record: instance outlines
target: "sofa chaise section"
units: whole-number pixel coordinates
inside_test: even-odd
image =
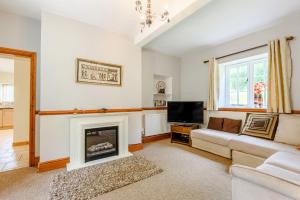
[[[255,168],[239,165],[234,165],[231,167],[232,181],[232,200],[241,200],[239,199],[248,200],[262,199],[267,200],[300,200],[300,174],[298,173],[300,170],[300,153],[297,154],[285,152],[278,152],[273,155],[269,158],[261,165]]]
[[[300,174],[300,152],[296,153],[280,152],[279,152],[269,157],[265,162],[265,164],[267,164],[279,167],[285,169],[289,171],[292,171],[296,173]]]
[[[299,152],[296,148],[295,146],[276,142],[274,141],[259,138],[251,137],[253,136],[240,135],[240,136],[232,138],[229,143],[229,147],[232,151],[232,156],[233,164],[241,164],[253,167],[257,167],[259,165],[263,163],[263,161],[275,153],[281,151],[286,152],[297,153]]]

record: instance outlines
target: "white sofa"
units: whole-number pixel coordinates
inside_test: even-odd
[[[232,181],[232,200],[255,200],[259,199],[268,200],[300,200],[300,151],[296,148],[300,146],[300,117],[292,115],[280,115],[278,127],[274,141],[252,137],[251,136],[241,135],[207,129],[201,129],[193,130],[191,135],[192,141],[192,146],[227,158],[232,159],[234,165],[231,167]]]
[[[275,140],[273,141],[244,135],[240,135],[226,132],[207,129],[205,128],[201,129],[193,130],[191,134],[192,144],[193,147],[219,155],[233,160],[233,164],[240,164],[252,167],[256,167],[260,165],[269,157],[273,154],[281,151],[295,153],[300,153],[300,151],[292,144],[287,144],[279,142]],[[278,129],[288,126],[280,123],[286,123],[284,119],[288,117],[288,115],[281,115],[279,121]],[[300,124],[300,119],[297,115],[298,119]],[[300,139],[300,133],[299,135],[299,141]]]
[[[300,200],[300,155],[286,152],[277,152],[270,157],[261,165],[255,168],[251,168],[246,166],[238,165],[234,165],[231,167],[232,181],[232,200],[255,200],[259,199],[268,200]]]

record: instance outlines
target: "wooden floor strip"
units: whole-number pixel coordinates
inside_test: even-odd
[[[131,152],[133,152],[141,150],[144,148],[142,143],[140,144],[133,144],[129,145],[128,150]]]
[[[63,158],[61,159],[53,160],[45,162],[40,162],[38,165],[38,172],[44,172],[52,170],[66,167],[67,163],[71,162],[69,158]]]

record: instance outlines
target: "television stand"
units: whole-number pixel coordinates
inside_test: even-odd
[[[171,126],[171,143],[176,143],[185,145],[190,146],[191,146],[191,131],[194,129],[198,129],[199,127],[199,125],[195,124],[174,124],[172,125]]]

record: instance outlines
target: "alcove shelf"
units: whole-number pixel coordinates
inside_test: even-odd
[[[167,102],[172,100],[172,77],[163,75],[155,74],[154,73],[153,82],[153,101],[154,107],[165,107]],[[164,93],[161,93],[157,88],[157,83],[161,81],[163,81],[165,84],[165,89]]]

